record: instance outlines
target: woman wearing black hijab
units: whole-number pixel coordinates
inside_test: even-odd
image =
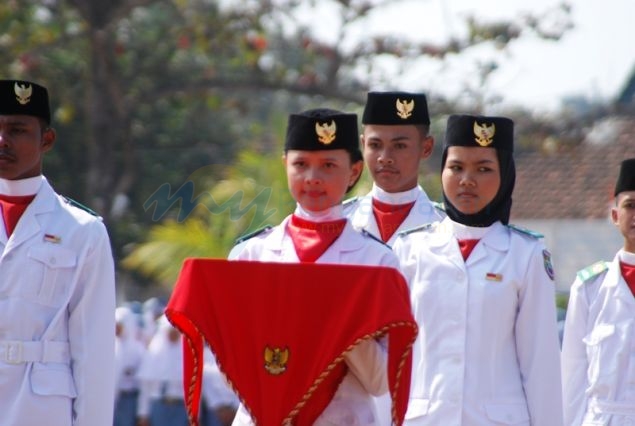
[[[420,329],[414,352],[410,398],[405,425],[492,425],[561,426],[562,422],[559,352],[552,264],[549,253],[537,235],[508,225],[515,179],[513,152],[513,123],[509,118],[462,115],[452,115],[448,120],[442,160],[442,180],[446,219],[403,233],[393,246],[410,287],[413,310]]]

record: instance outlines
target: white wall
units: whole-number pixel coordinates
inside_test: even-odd
[[[545,242],[552,255],[552,259],[555,272],[555,278],[558,291],[568,291],[569,287],[573,282],[577,271],[599,260],[612,260],[616,253],[623,245],[623,238],[616,226],[608,218],[605,220],[518,220],[512,223],[542,233],[545,238]]]

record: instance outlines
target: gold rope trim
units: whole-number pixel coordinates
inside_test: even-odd
[[[319,386],[339,363],[344,359],[344,355],[349,352],[358,344],[362,341],[367,339],[380,337],[384,335],[391,329],[406,326],[418,330],[418,325],[409,321],[400,321],[389,324],[374,332],[358,338],[351,344],[337,357],[332,361],[322,373],[318,376],[309,389],[288,415],[282,422],[282,426],[292,426],[295,418],[313,395]],[[185,337],[193,356],[192,357],[194,361],[193,372],[188,385],[188,393],[186,396],[186,409],[190,425],[198,425],[198,419],[195,419],[190,407],[192,403],[197,374],[200,367],[200,362],[196,354],[192,340],[188,334],[181,332]],[[397,423],[397,415],[394,401],[396,397],[404,364],[408,355],[411,351],[416,338],[416,332],[414,337],[406,347],[401,356],[398,366],[396,378],[395,388],[391,395],[391,415],[393,424]],[[204,344],[214,353],[218,367],[225,377],[231,389],[237,396],[240,402],[248,412],[255,426],[257,424],[248,405],[237,390],[222,366],[208,341],[204,335],[194,323],[190,321],[190,323],[196,331]],[[202,382],[201,384],[201,398],[202,396]],[[188,321],[190,319],[184,316]],[[205,354],[201,354],[203,358]]]
[[[319,386],[339,363],[344,359],[344,355],[352,350],[358,344],[362,341],[367,339],[380,337],[386,334],[389,329],[407,326],[418,330],[417,324],[407,321],[394,322],[383,327],[379,330],[361,337],[357,339],[344,350],[339,356],[335,358],[315,380],[307,392],[283,421],[282,426],[293,426],[293,420],[307,403]],[[397,392],[399,386],[399,382],[406,359],[411,350],[416,338],[416,332],[414,337],[406,347],[401,356],[398,366],[395,387],[395,391],[391,396],[391,415],[394,424],[396,422],[396,410],[394,402]]]

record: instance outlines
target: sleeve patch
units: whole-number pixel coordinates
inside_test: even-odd
[[[550,252],[545,249],[542,251],[545,270],[547,274],[552,281],[554,280],[555,276],[553,265]]]

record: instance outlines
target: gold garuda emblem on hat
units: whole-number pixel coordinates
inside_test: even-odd
[[[413,99],[409,102],[405,100],[403,101],[397,98],[396,103],[397,114],[400,118],[405,119],[409,118],[412,114],[415,104]]]
[[[319,142],[324,143],[322,144],[328,145],[334,141],[336,137],[336,124],[333,120],[329,123],[325,123],[321,124],[316,122],[315,129]]]
[[[16,100],[22,105],[27,104],[30,100],[32,93],[32,87],[30,84],[20,85],[16,82],[14,85],[14,91],[16,95]]]
[[[476,143],[483,147],[488,146],[493,143],[493,138],[495,134],[495,126],[494,122],[489,125],[486,124],[480,125],[475,121],[474,122],[473,129]]]
[[[289,356],[289,349],[285,347],[284,349],[278,348],[271,348],[267,346],[264,350],[264,361],[265,359],[264,367],[269,373],[273,375],[277,375],[281,374],[285,372],[287,368],[287,364]]]

